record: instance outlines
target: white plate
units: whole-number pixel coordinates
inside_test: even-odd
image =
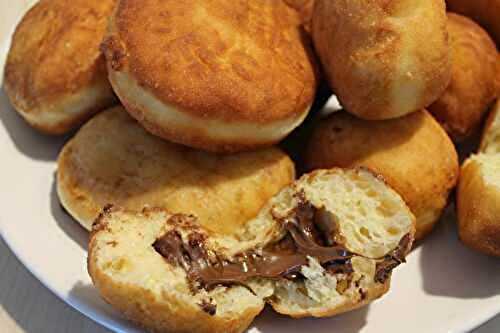
[[[113,330],[120,332],[141,332],[138,328],[123,320],[118,313],[100,299],[86,272],[86,249],[87,233],[61,210],[54,188],[55,159],[65,140],[46,137],[29,128],[11,108],[2,90],[0,94],[0,206],[0,230],[4,239],[25,266],[46,286],[67,303],[90,318]],[[329,319],[307,319],[295,320],[279,316],[267,310],[254,322],[249,332],[335,332],[437,333],[448,332],[465,332],[479,325],[500,312],[500,261],[471,252],[458,242],[451,212],[427,241],[410,255],[407,264],[400,267],[394,273],[392,290],[384,298],[363,309]],[[29,1],[0,1],[0,12],[19,16]],[[8,41],[0,49],[0,64],[2,69]],[[14,28],[10,26],[5,36]]]

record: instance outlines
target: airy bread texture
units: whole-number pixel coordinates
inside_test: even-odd
[[[499,46],[500,44],[500,0],[446,0],[447,8],[450,11],[455,12],[470,17],[484,27],[494,39]]]
[[[457,211],[459,236],[463,243],[475,250],[491,255],[500,256],[500,154],[482,154],[474,155],[466,161],[462,167],[459,184],[457,192]]]
[[[121,311],[126,317],[153,331],[162,332],[242,332],[268,302],[278,312],[295,317],[312,316],[319,317],[332,315],[362,306],[385,293],[389,289],[390,277],[382,282],[376,282],[375,275],[376,265],[399,247],[404,256],[410,249],[414,233],[414,218],[400,196],[375,175],[364,169],[347,170],[334,169],[317,171],[304,176],[272,198],[254,219],[249,220],[235,235],[227,236],[208,232],[198,225],[203,223],[194,216],[174,216],[162,210],[152,209],[135,214],[118,209],[106,209],[95,223],[89,246],[88,269],[94,283],[104,299]],[[308,263],[299,271],[304,278],[252,279],[243,284],[218,285],[211,289],[193,287],[188,280],[186,270],[166,260],[151,246],[158,238],[174,229],[184,240],[193,232],[205,235],[207,249],[230,261],[243,251],[260,249],[285,237],[284,223],[275,216],[285,216],[297,208],[300,195],[316,207],[323,207],[330,215],[335,227],[323,233],[333,237],[348,250],[357,253],[352,259],[353,273],[328,273],[315,258],[309,256]],[[202,310],[203,304],[211,303],[216,308],[211,312]],[[407,243],[401,244],[403,238],[409,239]]]
[[[448,13],[448,29],[450,44],[452,64],[452,77],[450,83],[441,97],[429,107],[430,111],[442,125],[455,142],[459,142],[476,133],[491,104],[500,93],[500,84],[499,80],[500,70],[500,57],[494,42],[481,27],[468,18],[456,14]]]
[[[397,119],[377,121],[368,121],[357,118],[342,111],[319,120],[313,131],[306,150],[305,159],[306,170],[310,170],[334,167],[345,167],[364,166],[383,176],[386,181],[403,197],[416,218],[416,240],[421,239],[430,232],[439,219],[443,210],[447,205],[449,193],[455,186],[458,178],[459,168],[457,153],[453,144],[445,132],[427,111],[420,111]]]
[[[173,213],[192,213],[197,215],[207,229],[223,234],[229,234],[256,215],[269,198],[295,179],[294,165],[288,156],[275,147],[258,151],[224,156],[203,152],[165,141],[148,133],[120,106],[97,115],[81,128],[77,134],[65,146],[58,157],[57,190],[61,203],[72,216],[90,231],[92,223],[106,204],[115,204],[129,210],[141,211],[144,206],[164,208]]]
[[[481,142],[479,151],[487,154],[500,153],[500,100],[498,100],[493,107],[489,116],[486,122]]]
[[[301,123],[307,114],[314,98],[316,87],[316,70],[313,55],[300,29],[301,20],[297,11],[280,0],[231,1],[121,0],[110,24],[110,32],[103,45],[108,64],[110,81],[126,109],[151,133],[171,141],[214,152],[233,152],[271,145],[279,141]]]
[[[6,93],[14,107],[30,125],[43,132],[50,134],[63,134],[78,126],[97,112],[116,103],[116,99],[107,78],[107,73],[104,58],[99,50],[99,46],[104,36],[108,19],[115,5],[115,0],[41,0],[30,9],[16,28],[6,62],[4,84]]]
[[[316,0],[313,14],[313,38],[315,47],[330,85],[347,111],[365,119],[376,120],[399,117],[426,107],[436,100],[442,93],[448,84],[451,72],[446,26],[445,4],[443,0],[414,1],[410,0],[384,1],[380,0]]]

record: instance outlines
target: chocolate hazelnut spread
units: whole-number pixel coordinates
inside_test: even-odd
[[[376,265],[376,271],[374,279],[375,281],[380,283],[384,283],[390,275],[393,269],[399,265],[405,262],[405,256],[410,240],[410,235],[406,234],[400,241],[398,247],[384,257],[384,259]]]
[[[171,264],[179,265],[185,269],[191,282],[197,281],[201,287],[209,289],[217,285],[244,284],[250,279],[255,278],[278,279],[283,278],[296,278],[300,273],[301,267],[307,265],[309,257],[315,258],[327,271],[333,274],[341,273],[348,274],[353,272],[351,258],[356,255],[337,243],[334,238],[337,227],[333,219],[325,209],[315,207],[298,194],[298,205],[287,216],[281,217],[273,213],[273,218],[280,221],[287,233],[279,242],[267,246],[261,251],[249,251],[238,254],[230,260],[223,259],[215,253],[208,251],[205,246],[205,236],[195,231],[191,232],[186,243],[177,231],[171,230],[156,240],[152,247]],[[381,262],[377,264],[375,281],[382,283],[386,280],[393,268],[403,262],[406,248],[410,239],[408,235],[403,238],[398,247]]]
[[[183,242],[181,235],[173,229],[155,241],[153,248],[172,264],[180,265],[188,272],[189,279],[199,281],[203,287],[210,288],[219,284],[243,284],[251,278],[260,278],[275,279],[297,276],[302,266],[307,265],[309,257],[313,257],[333,273],[349,273],[353,271],[350,260],[354,254],[348,251],[342,246],[335,244],[333,240],[327,237],[322,237],[324,227],[317,228],[318,215],[325,224],[325,213],[304,200],[299,200],[298,206],[285,217],[273,217],[281,220],[287,233],[281,241],[266,247],[260,252],[252,251],[245,252],[235,256],[232,261],[220,259],[216,254],[209,255],[204,244],[205,238],[201,233],[193,232],[189,235],[187,242]]]

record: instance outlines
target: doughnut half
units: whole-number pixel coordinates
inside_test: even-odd
[[[458,228],[460,238],[463,243],[471,248],[489,255],[500,257],[500,154],[482,154],[474,155],[467,160],[463,165],[461,171],[459,185],[457,191],[457,206]]]
[[[455,142],[459,142],[475,134],[479,129],[480,125],[490,106],[500,93],[500,57],[494,42],[480,26],[468,18],[457,14],[448,13],[448,27],[452,65],[452,74],[450,84],[436,102],[429,106],[429,110],[443,126]]]

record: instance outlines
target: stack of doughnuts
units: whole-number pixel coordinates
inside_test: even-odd
[[[15,110],[36,130],[55,135],[77,130],[58,155],[57,193],[64,210],[90,232],[88,271],[101,296],[130,320],[154,332],[243,332],[268,303],[276,312],[296,318],[330,316],[362,307],[388,292],[393,270],[404,262],[415,241],[422,242],[437,224],[456,186],[458,234],[467,247],[500,257],[500,102],[491,107],[500,94],[500,62],[495,21],[483,11],[483,2],[447,1],[449,8],[471,18],[448,12],[444,0],[413,1],[345,0],[205,0],[112,0],[98,1],[40,0],[22,19],[14,33],[5,68],[4,88]],[[477,135],[488,117],[478,152],[467,159],[460,169],[457,148]],[[327,86],[340,102],[342,109],[331,113],[322,104]]]

